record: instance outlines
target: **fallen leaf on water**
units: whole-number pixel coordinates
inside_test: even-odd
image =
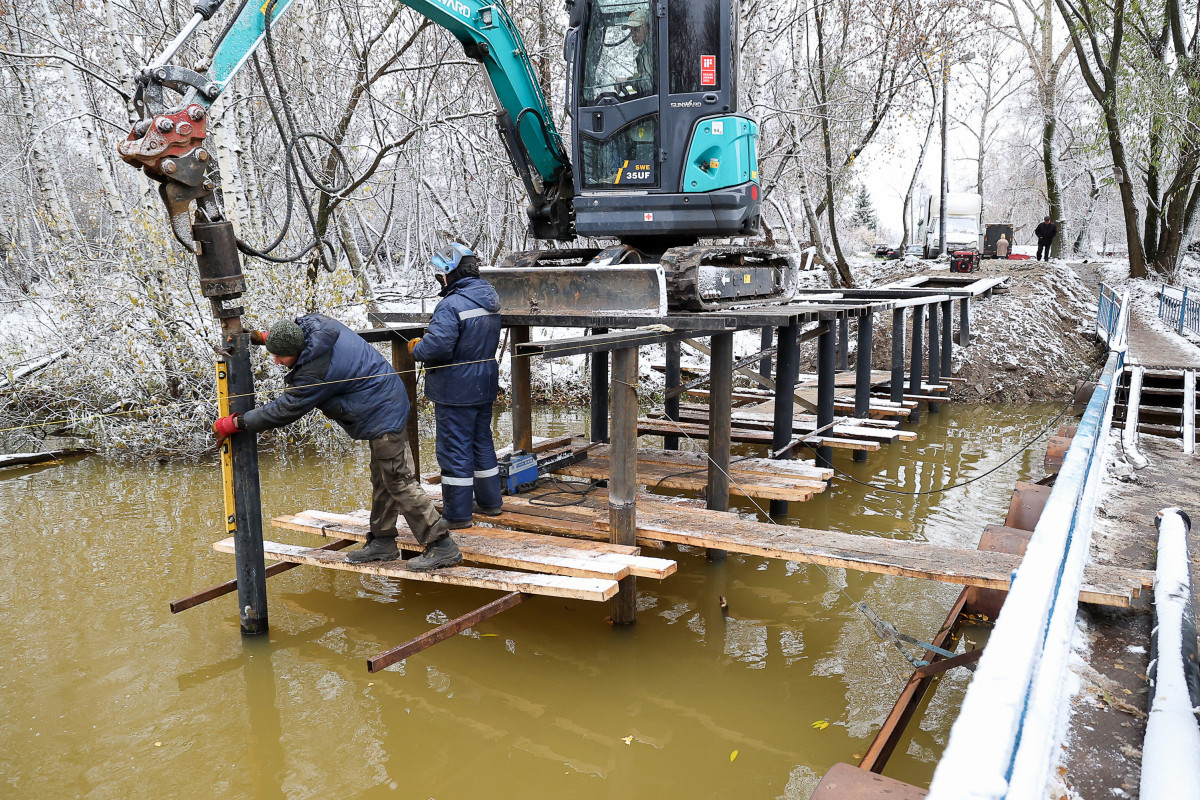
[[[852,755],[854,759],[859,760],[863,757],[862,756],[861,754],[856,753]]]
[[[730,757],[730,761],[731,763],[735,760],[738,755],[739,751],[735,749],[731,752]]]
[[[154,744],[155,747],[160,747],[162,746],[162,742],[160,741],[156,741]]]
[[[628,735],[630,736],[623,737],[622,740],[626,745],[631,745],[633,739],[632,735]]]
[[[811,725],[812,728],[818,730],[823,730],[828,727],[831,723],[826,719],[814,721]]]
[[[496,637],[497,635],[498,634],[490,633],[479,634],[481,638],[492,637]]]

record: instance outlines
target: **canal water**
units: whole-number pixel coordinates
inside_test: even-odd
[[[621,630],[607,624],[608,605],[539,597],[375,676],[367,674],[364,659],[497,597],[495,593],[299,567],[269,580],[270,637],[241,639],[233,595],[173,616],[168,601],[231,578],[233,558],[210,549],[222,535],[218,464],[129,464],[92,457],[52,467],[0,472],[0,562],[5,644],[0,682],[0,796],[12,798],[605,798],[760,797],[806,798],[831,764],[860,758],[912,669],[894,647],[879,641],[853,603],[863,601],[902,631],[924,639],[935,634],[959,590],[954,586],[739,556],[709,563],[701,551],[671,547],[661,554],[679,560],[679,572],[664,582],[639,579],[639,623]],[[1014,481],[1041,476],[1042,442],[1000,466],[1054,417],[1055,407],[951,406],[938,415],[923,415],[918,441],[885,446],[862,464],[835,450],[838,475],[829,491],[792,509],[795,524],[974,548],[983,524],[1003,522]],[[262,493],[266,517],[310,508],[349,511],[370,503],[366,451],[356,446],[342,455],[263,456]],[[956,669],[940,679],[922,718],[892,756],[886,775],[927,786],[967,683]],[[538,436],[587,430],[584,412],[541,408],[534,423]],[[312,544],[311,536],[268,529],[270,539]],[[973,477],[978,481],[943,494],[912,495]],[[967,635],[982,645],[985,629]]]

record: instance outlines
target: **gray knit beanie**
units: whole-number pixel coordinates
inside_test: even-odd
[[[305,338],[303,329],[292,318],[284,318],[270,326],[265,342],[266,348],[271,354],[283,357],[298,356],[303,349]]]

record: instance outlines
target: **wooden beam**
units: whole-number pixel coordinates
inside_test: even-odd
[[[636,542],[636,466],[638,401],[637,396],[638,374],[638,351],[635,346],[613,352],[611,397],[612,409],[611,450],[611,474],[608,489],[608,504],[611,541],[616,544],[631,545]],[[613,603],[612,618],[614,624],[630,624],[636,622],[636,578],[629,576],[620,582],[620,591]]]
[[[271,559],[363,574],[373,574],[393,578],[423,582],[474,587],[508,592],[517,591],[542,595],[593,601],[606,601],[617,593],[617,582],[612,580],[494,570],[473,567],[455,566],[427,572],[408,570],[404,561],[351,563],[341,554],[269,541],[263,541],[264,554]],[[230,537],[213,544],[214,550],[226,553],[233,553],[233,541]]]
[[[1182,420],[1183,450],[1185,454],[1193,454],[1195,450],[1196,428],[1196,370],[1186,370],[1183,375],[1183,384],[1184,390],[1182,412]]]
[[[407,658],[495,616],[519,604],[532,595],[520,592],[510,592],[502,597],[475,610],[445,623],[398,646],[368,659],[367,664],[369,674],[380,671],[391,665]]]
[[[454,537],[466,560],[509,568],[524,569],[552,574],[582,577],[596,577],[618,580],[634,573],[661,579],[675,573],[676,563],[669,560],[640,557],[588,546],[584,543],[570,543],[539,534],[476,525],[471,528],[455,531]],[[299,515],[283,515],[272,520],[274,527],[365,542],[369,528],[369,520],[361,516],[340,514],[309,509]],[[401,529],[398,544],[402,549],[419,551],[423,548],[407,529]]]
[[[735,370],[737,374],[746,376],[759,385],[772,391],[776,389],[775,381],[760,375],[755,371],[746,367],[742,367]],[[692,339],[683,338],[682,343],[703,354],[711,356],[709,348]],[[807,410],[816,412],[816,405],[796,393],[795,401]]]

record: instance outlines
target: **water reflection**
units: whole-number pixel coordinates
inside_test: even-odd
[[[909,671],[894,649],[877,641],[852,603],[862,599],[906,633],[932,636],[956,595],[957,587],[735,555],[715,563],[693,548],[670,548],[661,554],[679,560],[679,573],[662,583],[640,579],[640,622],[630,629],[612,629],[604,605],[539,597],[376,676],[366,674],[364,659],[495,598],[495,593],[300,568],[270,580],[271,634],[260,640],[241,640],[233,599],[225,598],[172,617],[167,601],[228,579],[233,559],[211,552],[220,530],[221,502],[213,464],[126,465],[84,458],[52,469],[1,473],[0,594],[8,633],[6,669],[0,676],[0,768],[8,797],[328,797],[747,796],[806,798],[829,765],[863,752]],[[879,487],[926,490],[991,469],[1050,417],[1051,409],[957,409],[924,420],[918,442],[884,447],[863,464],[836,454],[836,467],[872,487],[839,476],[829,491],[791,509],[794,524],[972,547],[983,523],[1002,520],[1012,485],[1041,464],[1038,449],[956,493],[915,497],[882,492]],[[263,457],[263,498],[267,517],[313,507],[349,511],[370,503],[365,454],[351,447],[342,456]],[[954,671],[941,680],[928,716],[895,754],[888,773],[915,783],[927,783],[966,681]],[[559,411],[541,413],[534,425],[539,436],[587,429],[583,414]],[[268,529],[276,540],[312,542],[306,535]],[[757,513],[752,503],[738,500],[739,511]]]

